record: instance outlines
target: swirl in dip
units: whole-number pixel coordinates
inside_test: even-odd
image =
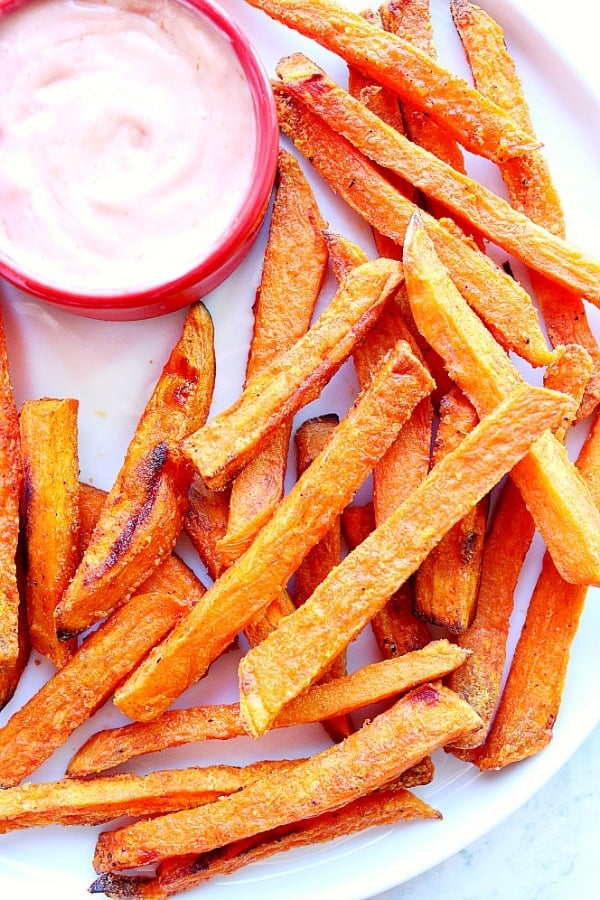
[[[173,280],[200,262],[241,206],[252,172],[256,141],[256,121],[250,89],[240,63],[226,36],[204,15],[176,0],[35,0],[0,16],[0,257],[33,278],[68,291],[107,294],[140,290]]]

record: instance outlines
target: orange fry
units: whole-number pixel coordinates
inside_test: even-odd
[[[479,7],[464,0],[451,0],[450,9],[465,50],[477,88],[509,113],[512,118],[533,134],[531,118],[517,70],[507,48],[501,26]],[[531,274],[531,283],[537,297],[552,345],[580,344],[588,350],[594,362],[594,373],[587,390],[580,413],[581,417],[589,415],[600,399],[600,354],[597,341],[590,327],[584,305],[579,294],[553,283],[534,270]],[[532,151],[500,164],[500,170],[507,186],[511,203],[541,225],[561,236],[565,237],[565,225],[561,204],[546,161],[541,152]]]
[[[392,128],[328,77],[325,72],[300,52],[278,61],[277,73],[291,93],[370,159],[405,179],[425,193],[446,205],[454,213],[466,218],[471,225],[499,246],[549,278],[583,295],[596,304],[600,304],[600,264],[578,248],[534,222],[479,182],[456,170],[425,149],[414,143]]]
[[[212,802],[221,796],[236,792],[255,779],[279,768],[290,768],[290,762],[267,761],[242,767],[219,765],[152,772],[144,776],[128,773],[86,780],[68,779],[53,782],[27,783],[0,791],[0,833],[6,833],[13,830],[57,824],[66,825],[93,825],[123,816],[136,817],[163,814]]]
[[[471,622],[475,613],[481,570],[482,554],[486,528],[489,499],[485,496],[444,536],[420,567],[416,577],[415,590],[415,611],[428,621],[443,627],[454,633],[462,633]],[[436,464],[444,454],[455,448],[469,431],[476,425],[478,418],[473,407],[462,392],[455,388],[441,401],[440,416],[432,456],[432,465]]]
[[[296,822],[238,841],[204,854],[167,860],[159,866],[156,877],[118,875],[110,873],[100,876],[89,889],[91,893],[105,893],[108,897],[148,900],[159,897],[167,897],[196,886],[214,877],[231,874],[243,866],[265,859],[276,853],[332,840],[337,837],[350,835],[371,827],[386,825],[417,818],[441,818],[440,814],[410,792],[395,784],[350,802],[336,810]]]
[[[348,274],[328,306],[308,332],[288,350],[260,369],[259,373],[248,380],[239,400],[184,441],[183,449],[208,486],[219,489],[259,450],[279,427],[303,405],[316,398],[358,342],[374,323],[390,295],[402,279],[401,267],[396,262],[380,259],[356,268]]]
[[[54,619],[55,610],[81,559],[79,535],[79,512],[78,401],[74,399],[43,399],[26,401],[20,412],[21,443],[25,480],[23,511],[25,522],[25,544],[27,564],[26,594],[29,630],[32,646],[59,668],[71,657],[77,646],[76,639],[66,642],[58,640]]]
[[[569,584],[561,578],[547,553],[528,607],[524,624],[514,652],[506,682],[492,726],[483,746],[474,752],[472,759],[482,769],[497,769],[535,754],[545,747],[551,739],[554,725],[559,713],[572,642],[576,634],[587,591],[586,586]],[[597,416],[579,455],[577,465],[582,476],[590,485],[596,502],[600,501],[600,420]]]
[[[314,462],[286,496],[245,553],[214,584],[203,600],[117,692],[115,702],[130,718],[147,720],[160,713],[188,686],[203,675],[210,664],[245,624],[278,595],[310,548],[318,542],[367,476],[374,463],[385,451],[414,406],[432,387],[431,379],[404,343],[400,344],[387,360],[379,375],[337,428],[327,448]]]
[[[206,852],[236,840],[337,808],[384,785],[437,748],[462,733],[477,726],[479,719],[466,703],[444,687],[427,684],[415,689],[345,740],[301,762],[290,771],[257,780],[238,793],[197,809],[159,817],[101,834],[97,841],[94,865],[98,872],[115,871],[158,862],[174,855]]]
[[[514,596],[521,569],[535,532],[535,525],[514,482],[509,478],[496,499],[492,521],[485,540],[476,614],[471,626],[456,638],[458,645],[473,652],[463,665],[447,677],[447,684],[468,702],[479,713],[483,724],[480,730],[462,738],[460,748],[453,746],[451,751],[460,758],[471,759],[473,751],[469,750],[483,742],[489,729],[500,695],[506,659],[507,646]],[[582,347],[577,345],[562,348],[555,362],[545,371],[544,386],[571,395],[576,402],[571,414],[554,432],[562,441],[581,402],[592,365],[589,355]]]
[[[23,705],[12,716],[0,730],[0,787],[14,786],[40,766],[70,735],[73,731],[102,705],[120,682],[173,626],[185,609],[185,603],[169,593],[138,595],[114,614],[87,638],[70,660]]]
[[[408,225],[417,208],[392,186],[376,166],[322,120],[292,97],[281,83],[273,85],[281,129],[337,193],[370,225],[399,244],[403,244]],[[551,358],[529,294],[506,273],[459,235],[426,213],[422,213],[423,220],[441,258],[467,300],[506,349],[511,350],[534,365],[547,365]]]
[[[444,534],[514,466],[545,427],[553,425],[571,403],[564,395],[518,385],[510,396],[479,423],[452,453],[446,455],[404,502],[329,575],[306,603],[283,621],[277,630],[257,647],[250,650],[240,663],[241,710],[250,733],[256,735],[264,732],[286,704],[315,680],[334,657],[353,639],[391,595],[418,567]],[[323,632],[323,621],[328,623],[327,639]],[[459,477],[463,472],[469,472],[469,478]],[[296,665],[301,653],[302,667]]]
[[[537,145],[526,132],[516,126],[504,111],[478,93],[467,82],[453,74],[420,50],[398,36],[386,32],[332,0],[248,0],[250,5],[262,10],[271,17],[308,36],[342,57],[351,65],[370,78],[426,111],[464,146],[473,152],[494,159],[502,159],[521,154]]]
[[[279,156],[278,179],[261,279],[254,306],[254,328],[245,378],[250,379],[276,356],[290,347],[308,328],[326,271],[327,249],[323,233],[326,224],[322,218],[310,187],[297,161],[291,154],[281,150]],[[285,423],[273,439],[239,474],[232,485],[227,530],[219,541],[219,549],[225,562],[230,565],[249,545],[255,534],[269,517],[282,496],[291,423]]]
[[[422,683],[442,677],[465,663],[469,653],[444,640],[430,642],[427,646],[397,658],[376,662],[332,681],[313,685],[305,694],[292,700],[276,720],[273,727],[286,727],[329,719],[396,696]],[[70,776],[79,777],[112,768],[138,756],[195,741],[226,740],[245,734],[238,703],[168,710],[151,722],[145,723],[136,722],[117,728],[98,732],[90,737],[70,761],[67,772]]]
[[[30,649],[25,602],[20,597],[21,565],[19,543],[19,509],[23,479],[23,471],[20,446],[19,421],[10,378],[9,363],[3,323],[0,317],[0,526],[2,537],[0,544],[0,710],[11,699],[27,661]]]
[[[180,453],[179,444],[184,436],[206,420],[211,402],[214,379],[214,355],[212,322],[204,306],[199,303],[190,308],[179,340],[172,351],[140,420],[117,478],[102,508],[101,515],[82,560],[56,611],[56,621],[61,639],[80,632],[124,602],[172,549],[182,527],[192,471]]]
[[[450,375],[469,398],[481,416],[486,414],[517,384],[522,382],[521,375],[461,296],[438,258],[427,233],[415,216],[414,225],[405,246],[404,265],[410,301],[418,328],[443,357]],[[517,484],[555,562],[564,578],[574,583],[600,583],[600,514],[587,488],[559,441],[548,431],[539,438],[511,474]]]

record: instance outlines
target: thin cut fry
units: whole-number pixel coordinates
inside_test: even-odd
[[[442,536],[511,469],[544,427],[554,424],[571,403],[564,395],[519,385],[505,401],[482,420],[454,451],[443,458],[397,510],[393,513],[328,576],[306,603],[283,621],[277,630],[258,647],[251,649],[240,662],[241,710],[251,735],[263,733],[287,703],[316,679],[333,658],[355,637],[394,591],[415,571]],[[329,624],[326,639],[322,628],[325,621]],[[467,471],[468,478],[459,476]]]
[[[79,403],[74,399],[43,399],[26,401],[20,412],[20,427],[25,483],[22,509],[25,519],[25,545],[27,564],[26,590],[28,623],[32,646],[59,668],[72,656],[77,646],[76,640],[65,642],[58,640],[54,619],[55,610],[81,559],[79,536],[79,473],[77,417]]]
[[[318,543],[311,548],[296,570],[294,577],[293,601],[296,606],[301,605],[312,593],[314,589],[341,560],[341,523],[339,515]],[[326,446],[339,422],[339,417],[335,414],[328,414],[305,420],[297,429],[294,438],[296,453],[297,477],[302,475]],[[346,715],[323,721],[324,726],[334,740],[341,740],[353,731],[353,727],[350,716]],[[346,654],[342,653],[335,659],[322,680],[328,681],[345,675],[347,671]]]
[[[561,578],[547,553],[528,607],[524,624],[512,658],[511,665],[492,727],[483,746],[474,752],[472,759],[482,769],[497,769],[535,754],[545,747],[552,738],[553,727],[559,712],[572,642],[575,636],[586,595],[586,586],[569,584]],[[600,420],[597,416],[576,462],[582,477],[591,484],[596,501],[600,500]]]
[[[432,380],[405,344],[400,344],[390,356],[379,375],[337,428],[326,450],[314,462],[286,496],[244,555],[218,579],[199,604],[116,693],[115,702],[130,718],[148,720],[162,712],[185,688],[203,675],[210,664],[247,622],[278,595],[310,548],[318,542],[367,476],[374,463],[389,445],[414,406],[431,388]]]
[[[329,78],[325,72],[300,52],[278,61],[277,73],[291,93],[301,102],[307,105],[335,131],[342,135],[359,150],[376,163],[404,178],[427,195],[443,203],[454,213],[464,217],[472,226],[498,245],[534,269],[600,305],[600,264],[580,249],[539,225],[474,179],[454,169],[436,156],[396,131]]]
[[[160,861],[174,855],[206,852],[230,842],[313,815],[333,810],[382,786],[440,746],[462,733],[477,726],[479,719],[466,703],[444,687],[428,684],[417,688],[344,741],[300,763],[290,772],[257,780],[242,791],[195,810],[176,813],[100,834],[93,862],[97,872],[115,871]]]
[[[274,723],[274,727],[286,727],[329,719],[396,696],[424,682],[441,678],[466,662],[469,653],[444,640],[430,642],[427,646],[394,659],[379,661],[333,681],[314,685],[303,695],[291,701]],[[246,734],[237,704],[167,710],[152,722],[128,724],[119,728],[98,732],[90,737],[70,761],[67,772],[72,777],[94,774],[119,765],[134,757],[195,741],[226,740]]]
[[[184,522],[185,531],[205,566],[211,579],[216,580],[226,567],[219,549],[219,540],[225,533],[227,525],[230,492],[228,488],[218,491],[209,489],[199,476],[195,475],[192,480],[189,493],[189,506]]]
[[[251,5],[262,10],[271,17],[308,36],[344,58],[353,67],[415,105],[424,109],[464,146],[473,152],[494,159],[502,159],[521,154],[537,145],[526,132],[516,126],[503,110],[484,98],[465,81],[453,74],[420,50],[397,36],[384,31],[332,0],[247,0]]]
[[[173,626],[185,609],[185,603],[168,593],[138,595],[116,612],[87,638],[70,660],[19,709],[0,730],[0,787],[14,786],[41,765],[70,735],[73,731],[102,705],[120,682],[140,661],[145,655]]]
[[[278,179],[261,279],[254,306],[254,328],[245,378],[250,379],[276,356],[289,348],[308,328],[327,268],[327,248],[323,232],[325,225],[311,189],[297,161],[291,154],[281,150],[279,156]],[[232,485],[226,534],[219,540],[219,548],[225,562],[230,565],[249,545],[255,534],[269,517],[282,496],[291,425],[287,423],[282,426],[268,446],[252,460],[237,477]]]
[[[415,609],[417,613],[431,623],[445,627],[453,633],[462,633],[474,618],[481,573],[482,555],[486,528],[489,500],[487,495],[475,505],[441,540],[420,567],[415,581]],[[456,388],[440,404],[440,417],[432,454],[432,465],[436,464],[444,454],[455,448],[466,434],[476,425],[478,418],[473,407],[462,392]]]
[[[378,168],[341,136],[336,134],[325,122],[293,98],[281,83],[275,83],[274,88],[281,129],[341,197],[373,227],[403,245],[408,225],[417,208],[403,197],[388,181]],[[460,236],[426,213],[421,214],[439,255],[467,300],[506,349],[511,350],[534,365],[547,365],[551,358],[529,295],[505,272]]]
[[[473,757],[470,748],[476,747],[484,741],[499,699],[506,660],[507,644],[517,582],[535,531],[535,525],[514,482],[508,478],[496,500],[493,517],[485,542],[476,615],[470,627],[457,637],[457,644],[472,651],[463,665],[447,677],[447,684],[468,702],[480,714],[483,724],[480,730],[462,738],[462,745],[450,748],[455,755],[469,760]],[[581,402],[592,365],[589,355],[582,347],[576,345],[561,349],[554,364],[545,371],[544,386],[573,396],[575,405],[570,416],[555,429],[556,436],[563,440]]]
[[[25,604],[20,595],[21,566],[19,542],[19,509],[23,476],[20,446],[19,421],[11,384],[8,356],[3,323],[0,316],[0,529],[2,536],[0,543],[0,710],[11,699],[27,661],[30,648]]]
[[[374,517],[377,522],[383,521],[424,478],[428,470],[433,417],[432,397],[425,397],[415,408],[411,416],[401,429],[396,439],[373,470]],[[411,583],[406,583],[397,590],[383,609],[374,616],[371,625],[380,651],[384,658],[424,646],[430,639],[429,628],[413,614],[413,592]],[[398,302],[389,304],[362,343],[354,349],[353,358],[361,389],[367,386],[389,349],[397,340],[406,339],[418,357],[422,356],[413,331],[405,321]],[[328,234],[331,259],[336,273],[342,273],[362,259],[362,250],[339,236]],[[405,289],[402,284],[394,300]]]
[[[350,271],[328,306],[308,332],[287,351],[262,368],[257,375],[248,380],[239,400],[185,440],[182,448],[208,486],[219,489],[264,445],[278,428],[303,405],[318,396],[325,385],[376,320],[391,293],[402,280],[402,269],[397,262],[379,259]]]
[[[427,233],[416,217],[405,247],[404,264],[410,301],[418,327],[445,360],[449,373],[475,406],[480,416],[484,415],[522,379],[518,371],[463,299],[437,257]],[[526,503],[562,576],[573,583],[600,583],[600,514],[585,485],[560,442],[548,431],[533,444],[530,451],[511,473],[523,495]]]
[[[351,802],[334,811],[283,826],[255,836],[232,843],[200,856],[183,857],[165,861],[161,864],[155,877],[108,874],[99,876],[89,889],[91,893],[105,893],[108,897],[148,900],[159,897],[167,897],[196,886],[214,877],[231,874],[241,867],[267,858],[276,853],[332,840],[340,836],[350,835],[371,827],[386,825],[417,818],[441,818],[440,814],[410,792],[393,784]]]
[[[95,825],[123,816],[136,817],[163,814],[212,802],[221,796],[236,792],[255,779],[279,768],[289,769],[293,764],[288,761],[268,761],[241,767],[222,765],[158,771],[143,776],[127,773],[86,780],[66,779],[54,782],[30,783],[0,791],[0,833],[6,833],[13,830],[57,824],[66,825]]]
[[[199,303],[190,308],[179,340],[172,351],[138,425],[117,478],[102,508],[101,516],[82,560],[56,611],[57,628],[62,639],[84,630],[123,603],[172,549],[182,527],[192,471],[178,448],[182,438],[206,420],[211,403],[215,369],[212,322],[204,306]]]
[[[533,134],[532,124],[528,106],[516,68],[507,48],[501,26],[479,7],[464,0],[452,0],[450,9],[464,47],[477,88],[509,113],[512,118]],[[531,275],[531,283],[538,300],[552,345],[580,344],[588,350],[594,360],[594,372],[581,408],[580,418],[589,415],[600,399],[600,353],[596,339],[590,327],[584,305],[579,294],[559,286],[534,271]],[[501,164],[500,169],[507,186],[511,203],[535,221],[559,235],[565,237],[565,225],[560,200],[552,180],[547,162],[540,152],[532,151]]]

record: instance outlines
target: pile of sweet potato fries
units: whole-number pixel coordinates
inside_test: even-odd
[[[378,258],[327,227],[297,156],[282,147],[243,392],[232,406],[210,417],[216,366],[212,321],[201,302],[192,306],[108,494],[79,482],[76,398],[27,400],[17,413],[9,375],[9,348],[0,344],[0,489],[1,493],[0,706],[11,700],[32,648],[53,663],[56,674],[0,727],[0,832],[48,824],[97,825],[126,815],[133,821],[99,833],[93,861],[98,876],[90,890],[113,897],[164,898],[285,849],[321,842],[379,824],[441,816],[410,790],[435,777],[431,754],[440,748],[481,769],[497,769],[537,753],[552,739],[572,643],[589,585],[600,585],[600,355],[583,303],[600,304],[600,264],[566,241],[560,203],[533,129],[522,88],[499,25],[469,0],[450,0],[450,8],[473,75],[473,87],[444,69],[436,58],[427,0],[394,0],[360,16],[329,0],[249,0],[249,4],[341,56],[348,64],[348,87],[339,86],[308,57],[295,52],[280,61],[273,87],[283,136],[372,228]],[[320,722],[331,738],[328,748],[307,758],[154,771],[146,775],[103,773],[135,757],[194,741],[227,739]],[[250,647],[239,663],[239,703],[172,709],[172,705],[242,634]],[[29,784],[27,778],[110,698],[132,722],[93,734],[72,758],[63,780]],[[346,414],[306,418],[293,434],[292,420],[350,358],[361,390]],[[517,580],[536,531],[547,548],[514,655],[508,660],[507,642]],[[507,187],[507,202],[466,174],[461,147],[497,163]],[[355,671],[347,671],[346,648],[366,628],[372,628],[381,659]],[[540,310],[522,285],[484,253],[489,241],[527,265]],[[206,586],[174,551],[179,535],[186,533],[209,576]],[[564,447],[570,426],[588,419],[591,426],[575,464]],[[510,354],[544,369],[544,388],[526,383]],[[319,317],[313,316],[329,266],[338,282],[335,294]],[[289,491],[283,487],[291,440],[296,447],[297,477]],[[352,498],[372,474],[372,500],[358,506]],[[357,726],[351,714],[378,703],[379,714]],[[129,872],[152,864],[154,874]]]

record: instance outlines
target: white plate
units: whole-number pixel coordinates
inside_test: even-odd
[[[417,791],[443,812],[444,820],[378,829],[330,844],[278,856],[225,879],[216,879],[187,896],[213,898],[321,898],[359,900],[403,882],[437,864],[482,835],[528,799],[568,759],[600,720],[600,695],[589,687],[600,682],[598,590],[592,590],[574,643],[562,707],[550,746],[536,757],[496,774],[484,774],[441,753],[436,755],[437,771],[433,784]],[[53,311],[5,286],[3,305],[17,402],[41,396],[74,396],[80,399],[81,477],[104,488],[110,487],[144,403],[181,328],[183,313],[148,322],[121,324],[96,322]],[[507,0],[487,0],[481,4],[501,21],[525,84],[534,119],[564,201],[569,236],[592,252],[600,194],[596,167],[599,154],[594,29],[577,24],[577,10],[583,18],[586,0],[571,0],[569,22],[551,14],[543,0],[529,0],[518,8]],[[97,829],[47,827],[0,837],[0,879],[4,896],[34,895],[63,900],[83,900],[94,876],[91,861]],[[258,281],[265,233],[241,268],[206,301],[215,320],[218,363],[215,412],[233,400],[241,386],[251,325],[251,306]],[[220,761],[245,763],[253,758],[304,754],[325,746],[319,726],[273,733],[257,742],[249,739],[190,746],[145,759],[135,770]],[[223,0],[255,42],[271,74],[280,55],[302,48],[341,81],[345,71],[340,61],[236,0]],[[181,698],[181,704],[229,700],[235,697],[235,657],[231,655],[215,663],[207,678]],[[31,778],[38,781],[61,777],[68,759],[89,733],[123,721],[109,703]],[[331,227],[370,247],[369,230],[351,214],[305,166]],[[457,71],[467,73],[444,1],[433,0],[434,21],[441,59]],[[345,410],[356,384],[348,365],[309,411]],[[511,648],[538,568],[541,547],[536,542],[519,586]],[[50,672],[35,656],[14,699],[0,715],[1,724]],[[473,170],[498,191],[502,189],[493,167],[473,159]],[[354,665],[369,657],[372,647],[365,639],[352,651]],[[598,313],[590,311],[596,333],[600,334]]]

